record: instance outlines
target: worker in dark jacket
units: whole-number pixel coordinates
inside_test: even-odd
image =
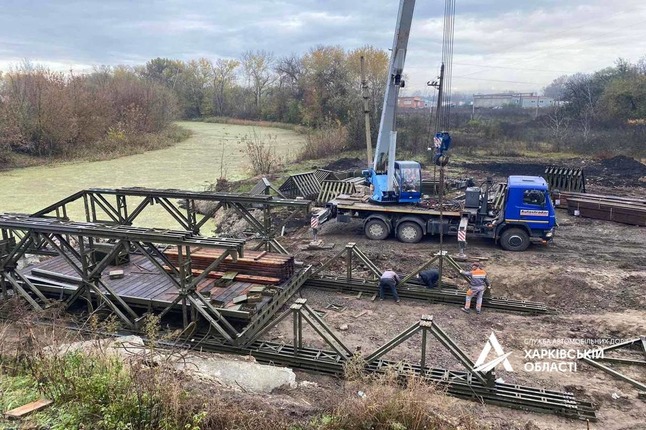
[[[399,276],[394,271],[390,270],[386,270],[381,276],[379,284],[379,292],[380,300],[384,300],[384,294],[386,289],[389,289],[393,296],[396,302],[399,303],[400,299],[398,295],[396,287],[400,280]]]
[[[425,270],[421,272],[417,275],[418,279],[424,283],[428,289],[436,288],[440,277],[439,270],[430,269],[429,270]]]
[[[477,315],[481,313],[482,300],[485,289],[489,287],[490,283],[487,277],[487,273],[483,269],[481,264],[477,262],[472,263],[470,271],[461,271],[460,273],[467,277],[470,286],[466,294],[466,300],[464,308],[462,310],[468,313],[470,308],[471,300],[474,295],[477,295],[476,310]]]

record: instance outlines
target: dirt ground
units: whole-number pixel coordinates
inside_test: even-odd
[[[571,216],[564,210],[557,210],[559,226],[554,241],[546,246],[532,245],[527,251],[519,253],[506,252],[489,241],[473,239],[468,244],[468,256],[486,258],[485,267],[493,284],[491,295],[542,302],[556,310],[555,314],[543,316],[523,316],[484,309],[482,315],[464,314],[457,305],[432,304],[404,299],[399,305],[390,299],[382,302],[345,294],[306,289],[300,293],[314,309],[326,311],[324,319],[350,348],[360,347],[366,354],[371,352],[419,320],[422,315],[433,315],[434,321],[475,360],[493,331],[505,351],[513,351],[509,358],[515,372],[508,372],[501,368],[496,374],[506,382],[573,392],[579,399],[593,402],[598,408],[598,423],[590,423],[590,429],[646,429],[646,401],[637,398],[636,388],[580,361],[527,358],[525,351],[537,349],[588,349],[596,347],[597,339],[631,339],[646,335],[646,228]],[[382,271],[389,268],[403,274],[409,273],[441,248],[438,239],[428,238],[415,245],[401,243],[392,238],[382,242],[371,241],[363,237],[360,223],[342,224],[332,221],[322,226],[318,238],[336,245],[332,250],[296,252],[297,260],[316,265],[338,252],[347,242],[355,242]],[[618,195],[646,198],[646,165],[625,156],[601,161],[577,159],[561,163],[574,167],[585,166],[589,193]],[[585,429],[587,423],[550,416],[473,404],[474,412],[485,422],[503,428]],[[489,175],[500,181],[510,174],[541,174],[549,161],[515,159],[487,159],[478,164],[463,164],[449,167],[447,177],[474,177],[476,183]],[[429,345],[427,363],[434,366],[461,370],[460,364],[434,339]],[[387,354],[386,358],[419,362],[421,342],[417,335]],[[526,369],[537,361],[576,363],[576,371],[533,372]],[[291,342],[292,322],[285,321],[266,335],[276,341]],[[615,369],[646,384],[646,368],[633,365],[616,365]],[[306,228],[281,241],[292,251],[311,239]],[[307,345],[325,347],[314,330],[305,329],[304,335]],[[442,248],[455,255],[458,250],[455,238],[448,237]],[[345,308],[339,312],[325,308],[331,303]],[[616,354],[643,361],[644,355]],[[318,382],[333,391],[338,383]],[[449,273],[449,277],[466,289],[465,283]],[[548,346],[531,344],[536,340],[552,342]],[[344,273],[340,263],[332,269]],[[307,379],[325,380],[308,374]],[[338,329],[347,324],[347,331]],[[492,351],[488,359],[496,358]]]

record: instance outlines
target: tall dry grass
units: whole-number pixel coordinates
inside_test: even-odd
[[[328,157],[342,152],[348,148],[348,132],[346,127],[342,125],[333,123],[328,123],[312,131],[307,134],[305,146],[298,157],[298,161]]]

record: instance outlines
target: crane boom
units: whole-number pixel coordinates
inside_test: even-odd
[[[395,121],[397,101],[399,90],[404,84],[402,77],[408,42],[411,27],[412,17],[415,4],[415,0],[401,0],[400,3],[391,55],[381,118],[377,141],[377,146],[374,160],[373,169],[377,172],[385,172],[387,167],[387,159],[391,141],[391,133],[395,131]]]
[[[402,79],[407,47],[410,33],[415,0],[400,0],[398,13],[390,60],[376,149],[372,168],[363,172],[367,182],[371,184],[373,188],[371,200],[377,203],[416,203],[420,201],[421,168],[419,163],[408,161],[400,162],[396,161],[396,140],[397,134],[395,129],[396,111],[399,89],[406,85]]]

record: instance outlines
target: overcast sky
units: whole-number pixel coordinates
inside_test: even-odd
[[[294,53],[301,54],[318,45],[338,45],[348,50],[368,44],[385,50],[391,47],[398,6],[398,0],[255,0],[0,0],[0,69],[6,70],[25,59],[59,70],[88,71],[93,65],[142,64],[151,58],[163,57],[187,60],[204,56],[208,58],[238,58],[242,52],[249,50],[269,50],[279,57]],[[594,71],[613,65],[618,56],[635,63],[646,55],[646,0],[456,0],[453,91],[489,93],[503,90],[538,91],[559,75]],[[437,75],[440,62],[444,0],[417,0],[405,69],[408,78],[406,90],[429,92],[425,83]]]

